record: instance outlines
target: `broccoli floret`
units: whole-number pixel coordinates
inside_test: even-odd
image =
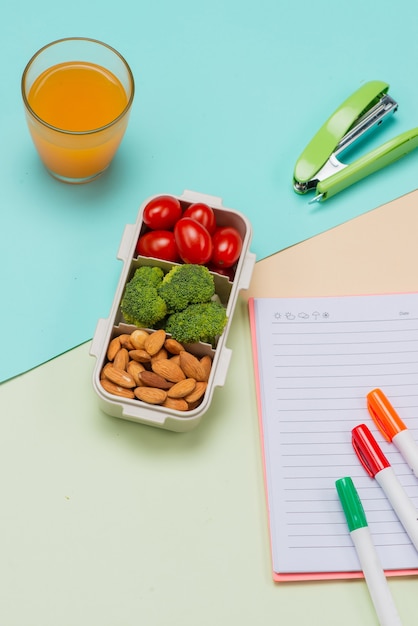
[[[163,270],[156,266],[142,266],[137,269],[134,274],[130,282],[138,283],[147,286],[152,286],[157,288],[163,280],[164,274]]]
[[[166,303],[168,312],[171,313],[184,310],[188,305],[208,302],[215,293],[215,286],[213,277],[206,266],[194,264],[182,264],[184,265],[175,266],[166,274],[158,288],[159,295],[163,298]]]
[[[157,287],[161,282],[164,274],[160,268],[144,266],[137,269],[131,280],[127,284],[121,302],[121,311],[126,322],[140,327],[151,328],[155,327],[167,314],[167,308],[165,302],[158,294]]]
[[[170,314],[168,318],[165,327],[166,332],[171,334],[177,341],[184,343],[192,343],[201,341],[214,344],[217,336],[222,333],[227,322],[226,311],[220,303],[213,301],[190,305],[182,311]]]

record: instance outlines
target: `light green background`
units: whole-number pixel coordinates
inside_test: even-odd
[[[0,182],[1,281],[2,291],[1,326],[10,330],[3,338],[0,381],[35,366],[91,338],[98,318],[107,316],[120,271],[116,254],[125,223],[134,222],[139,205],[150,195],[162,193],[180,194],[185,188],[222,197],[226,206],[246,213],[254,227],[253,250],[260,259],[416,188],[417,154],[413,154],[322,205],[312,205],[293,192],[291,184],[294,162],[305,145],[333,109],[364,82],[375,78],[390,83],[390,93],[401,104],[395,118],[369,143],[371,147],[418,124],[418,86],[414,72],[418,52],[416,0],[390,1],[356,0],[343,4],[329,0],[286,2],[278,0],[243,1],[133,0],[57,3],[50,0],[18,1],[4,5],[0,24],[2,88],[0,106],[1,167]],[[87,186],[71,187],[52,180],[42,168],[26,129],[20,95],[20,78],[26,62],[39,47],[55,39],[72,35],[96,37],[118,48],[130,63],[136,80],[137,91],[128,131],[114,164],[104,178]]]
[[[228,340],[233,355],[225,387],[217,389],[211,406],[195,431],[179,434],[110,417],[100,412],[90,380],[94,363],[87,343],[21,377],[3,384],[0,404],[8,413],[0,422],[0,456],[2,469],[1,580],[0,624],[7,626],[292,626],[379,626],[364,580],[273,584],[253,374],[251,346],[246,303],[241,299],[238,304]],[[417,626],[417,576],[388,580],[403,626]]]

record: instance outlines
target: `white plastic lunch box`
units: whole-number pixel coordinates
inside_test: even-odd
[[[123,267],[108,319],[99,319],[91,345],[90,354],[97,359],[93,374],[93,386],[99,399],[99,406],[104,412],[113,416],[160,428],[178,432],[186,432],[197,426],[210,405],[215,387],[224,385],[232,352],[226,345],[227,338],[239,292],[248,289],[255,263],[255,255],[249,251],[252,233],[251,226],[247,218],[239,212],[223,207],[220,198],[185,190],[181,196],[176,196],[185,210],[190,204],[198,202],[207,204],[214,210],[218,226],[233,226],[239,231],[243,242],[242,250],[232,280],[220,274],[214,273],[215,290],[226,310],[228,321],[215,346],[204,343],[189,344],[185,347],[199,359],[208,354],[212,359],[212,366],[205,393],[201,402],[197,407],[187,411],[180,411],[153,404],[148,404],[137,399],[125,398],[107,392],[101,384],[101,372],[107,361],[107,353],[109,344],[113,338],[133,331],[136,327],[125,323],[119,306],[127,283],[137,268],[146,265],[160,266],[166,273],[176,264],[149,257],[137,256],[135,252],[138,238],[146,229],[142,216],[144,208],[153,197],[147,199],[140,207],[136,224],[126,224],[117,258],[123,261]]]

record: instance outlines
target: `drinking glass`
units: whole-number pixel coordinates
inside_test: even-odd
[[[75,37],[57,40],[44,46],[32,56],[23,72],[21,86],[26,118],[30,133],[41,160],[50,174],[60,181],[77,184],[89,182],[101,175],[109,166],[125,133],[134,96],[134,79],[129,65],[118,51],[101,41],[82,37]]]

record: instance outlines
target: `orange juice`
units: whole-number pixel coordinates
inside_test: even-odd
[[[109,70],[95,63],[80,61],[70,61],[56,64],[44,70],[34,81],[27,93],[27,119],[33,140],[41,158],[48,170],[56,177],[69,182],[86,182],[103,172],[110,163],[120,143],[126,128],[131,97],[126,91],[120,80]]]
[[[125,90],[119,80],[108,70],[95,64],[83,62],[67,62],[48,68],[35,80],[28,94],[28,102],[33,110],[42,120],[59,129],[78,132],[83,131],[90,131],[105,126],[115,120],[126,107],[128,100]]]

